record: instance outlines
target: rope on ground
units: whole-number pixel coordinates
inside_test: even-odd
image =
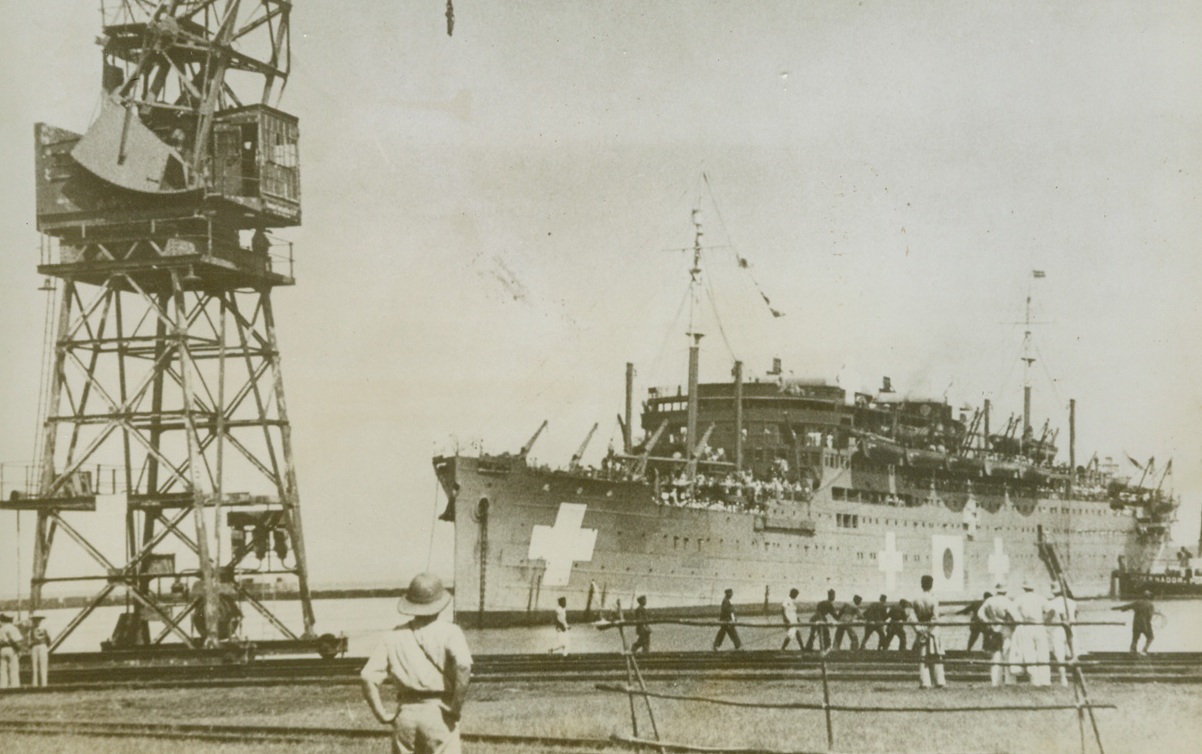
[[[879,623],[863,621],[850,621],[828,622],[816,621],[787,624],[782,622],[758,623],[739,621],[727,621],[660,618],[646,620],[600,621],[593,624],[597,630],[604,630],[641,625],[677,625],[699,627],[710,627],[733,626],[740,628],[782,630],[799,627],[822,627],[834,629],[840,626],[851,627],[899,625],[906,626],[966,627],[972,625],[969,621],[948,621],[932,622],[910,621],[890,621],[886,623]],[[1070,623],[1020,622],[1012,625],[1021,626],[1031,625],[1044,627],[1053,626],[1073,627],[1086,626],[1127,626],[1125,621],[1074,621]]]
[[[635,687],[606,684],[598,684],[594,687],[602,691],[670,700],[699,702],[734,707],[769,709],[826,710],[842,712],[909,713],[977,712],[1000,711],[1027,712],[1076,710],[1080,708],[1115,709],[1116,705],[1105,703],[1004,705],[969,705],[929,706],[875,706],[830,704],[803,702],[766,702],[744,701],[701,696],[646,691]]]

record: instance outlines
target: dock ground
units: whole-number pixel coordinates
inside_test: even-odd
[[[173,751],[177,754],[318,753],[381,754],[389,750],[386,738],[339,739],[315,737],[295,742],[197,740],[133,735],[116,737],[14,733],[2,723],[17,720],[69,725],[84,722],[234,726],[381,731],[353,685],[192,689],[130,689],[9,695],[0,698],[0,739],[7,750],[39,754]],[[599,751],[596,742],[630,734],[630,708],[622,694],[602,693],[586,682],[489,683],[474,687],[463,723],[464,751],[473,754]],[[889,752],[1019,752],[1037,754],[1081,751],[1078,724],[1074,710],[920,713],[833,713],[836,752]],[[1196,754],[1202,734],[1202,695],[1195,684],[1099,682],[1089,684],[1090,700],[1118,707],[1095,711],[1107,754],[1154,752],[1158,754]],[[706,746],[798,752],[827,750],[822,711],[731,708],[688,702],[653,700],[656,719],[663,740]],[[1025,684],[997,689],[981,683],[956,684],[944,690],[921,691],[909,684],[850,681],[831,683],[831,701],[837,704],[875,706],[928,706],[1072,704],[1072,688],[1035,689]],[[654,691],[777,703],[822,701],[820,683],[788,681],[736,681],[700,678],[649,684]],[[506,744],[479,739],[483,734],[594,741],[588,746]],[[1088,752],[1097,751],[1086,720]],[[613,744],[607,751],[629,750]],[[650,734],[643,717],[643,735]]]

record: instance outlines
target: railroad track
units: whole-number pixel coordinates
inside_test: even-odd
[[[357,684],[364,658],[304,659],[215,664],[106,664],[95,661],[53,665],[51,686],[45,689],[20,691],[52,692],[127,687],[174,687],[337,685]],[[668,652],[639,656],[638,664],[645,679],[659,681],[681,680],[701,676],[734,680],[819,680],[823,669],[817,653],[748,651],[744,652]],[[626,671],[624,658],[618,653],[596,653],[565,657],[542,655],[478,655],[473,671],[473,683],[570,681],[589,682],[624,680]],[[1090,653],[1080,661],[1087,678],[1131,682],[1202,683],[1202,653],[1159,653],[1144,657],[1120,653]],[[912,681],[917,660],[911,652],[831,652],[826,658],[827,675],[831,680],[877,682]],[[947,657],[948,682],[988,682],[989,662],[983,653],[950,652]]]

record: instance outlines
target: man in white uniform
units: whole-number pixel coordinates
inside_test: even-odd
[[[1059,671],[1060,685],[1067,686],[1066,658],[1075,657],[1071,627],[1060,624],[1071,624],[1077,621],[1077,606],[1074,600],[1066,595],[1058,582],[1053,582],[1051,586],[1052,597],[1048,601],[1045,607],[1045,620],[1048,625],[1048,635],[1052,658]]]
[[[800,633],[796,600],[799,594],[798,589],[794,588],[789,591],[789,597],[781,603],[782,612],[786,630],[781,650],[787,649],[791,640],[796,640],[799,650],[804,648]]]
[[[49,649],[52,639],[48,631],[41,625],[45,616],[35,615],[31,616],[32,626],[29,635],[30,651],[32,667],[31,680],[33,685],[43,687],[48,685]]]
[[[555,634],[555,643],[550,651],[552,654],[559,654],[566,657],[569,652],[569,633],[570,627],[568,621],[566,606],[566,597],[560,597],[557,601],[557,606],[555,609],[555,622],[554,626]]]
[[[987,634],[986,649],[992,653],[991,680],[994,687],[1014,682],[1009,666],[1012,637],[1016,620],[1014,602],[1007,596],[1007,586],[1003,583],[998,583],[995,587],[992,596],[983,602],[978,614],[980,621],[989,627],[991,633]]]
[[[1010,660],[1012,672],[1026,672],[1033,686],[1050,686],[1050,675],[1048,637],[1044,615],[1047,599],[1036,591],[1032,582],[1028,580],[1023,583],[1023,593],[1015,599],[1015,615],[1017,622],[1012,639],[1011,656]]]
[[[19,650],[24,638],[20,631],[12,622],[12,616],[5,614],[0,614],[0,688],[10,688],[15,689],[20,687],[19,666]]]
[[[369,657],[360,674],[364,697],[376,718],[383,724],[392,724],[394,728],[392,754],[461,754],[458,724],[469,682],[472,659],[463,631],[452,623],[438,620],[438,614],[450,603],[450,596],[437,576],[423,573],[414,578],[398,604],[398,612],[413,618],[386,635]],[[390,677],[398,689],[398,712],[392,717],[385,711],[378,689]]]

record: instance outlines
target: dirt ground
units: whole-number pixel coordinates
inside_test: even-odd
[[[0,698],[0,719],[170,722],[379,729],[354,686],[173,690],[142,690],[9,695]],[[1037,754],[1081,751],[1078,724],[1074,710],[1048,711],[881,713],[833,712],[835,751],[870,754],[876,752],[1019,752]],[[489,684],[475,685],[463,723],[463,733],[600,739],[630,735],[630,706],[621,694],[604,693],[585,683]],[[1202,693],[1194,685],[1095,683],[1089,688],[1092,701],[1117,705],[1096,713],[1106,753],[1196,754],[1202,747]],[[798,751],[826,751],[826,728],[822,711],[736,708],[693,702],[652,700],[659,731],[664,740],[701,745]],[[315,740],[301,744],[248,744],[196,741],[0,735],[0,741],[18,751],[50,754],[119,752],[232,753],[250,752],[318,754],[336,751],[354,754],[388,751],[386,740],[346,741]],[[926,693],[905,684],[832,683],[831,703],[856,706],[980,706],[1072,703],[1072,691],[1057,687],[1041,691],[1025,686],[996,689],[974,683]],[[821,702],[821,687],[815,683],[741,682],[700,679],[651,685],[654,691],[763,702]],[[538,749],[468,742],[463,747],[472,754],[507,754]],[[640,705],[642,733],[649,733],[648,721]],[[1097,751],[1087,722],[1088,752]]]

